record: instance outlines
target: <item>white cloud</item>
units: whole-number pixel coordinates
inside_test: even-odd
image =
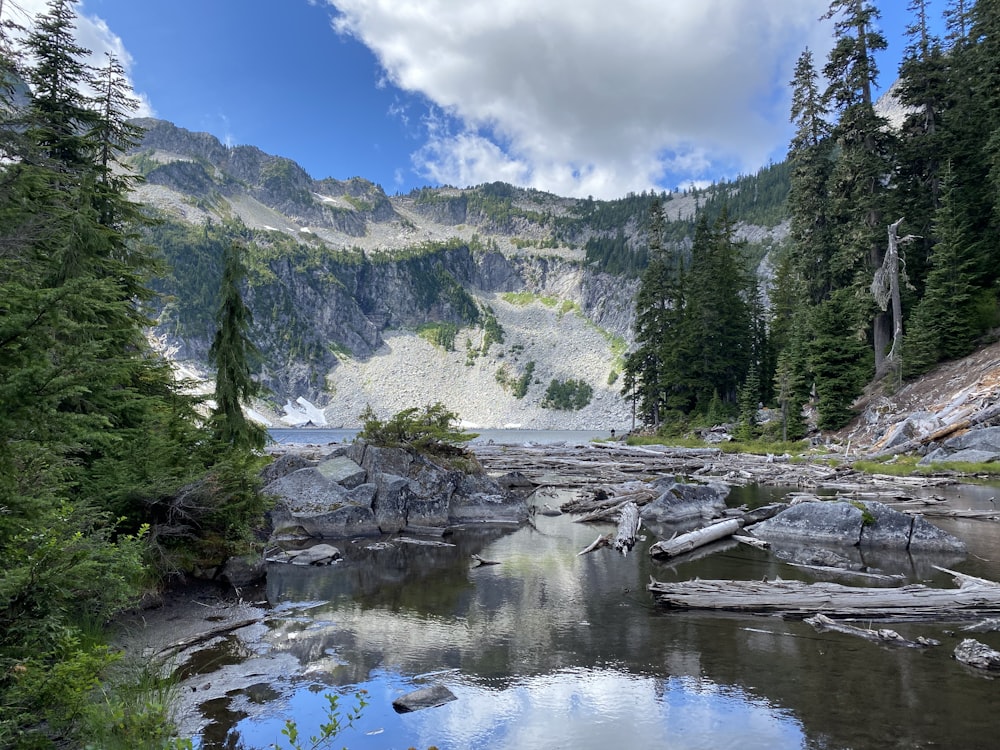
[[[101,18],[87,14],[87,9],[83,3],[77,6],[76,40],[79,45],[92,52],[85,62],[95,68],[103,68],[107,63],[106,54],[112,54],[119,60],[127,74],[133,64],[133,60],[120,38],[112,32]],[[29,27],[36,16],[48,10],[48,0],[19,0],[16,4],[5,6],[5,18],[13,15],[18,23]],[[154,110],[147,97],[140,93],[135,93],[139,105],[135,116],[153,116]]]
[[[433,180],[459,185],[501,179],[563,194],[617,197],[631,190],[683,185],[722,173],[753,171],[786,146],[789,136],[787,90],[797,56],[807,44],[821,60],[829,43],[829,30],[818,21],[829,0],[573,0],[326,0],[339,11],[333,22],[336,31],[356,37],[377,55],[388,79],[401,89],[420,94],[460,124],[452,134],[431,127],[426,144],[414,155],[415,166]]]

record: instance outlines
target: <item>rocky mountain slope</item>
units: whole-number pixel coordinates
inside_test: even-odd
[[[622,428],[630,424],[632,410],[615,382],[631,332],[637,274],[628,270],[643,245],[649,195],[609,202],[570,199],[496,183],[469,189],[437,188],[388,197],[381,187],[360,178],[315,180],[293,161],[247,146],[227,147],[208,134],[189,132],[161,120],[140,120],[146,134],[128,161],[145,178],[135,196],[165,220],[151,238],[174,270],[160,289],[164,296],[154,340],[189,371],[203,373],[213,329],[213,287],[222,243],[235,240],[245,243],[251,283],[245,296],[256,317],[255,341],[263,353],[262,378],[273,394],[258,410],[274,421],[352,425],[368,403],[385,416],[403,408],[441,401],[477,427]],[[682,248],[689,244],[693,212],[708,199],[705,193],[670,195],[665,206],[673,243]],[[542,405],[551,381],[583,381],[594,393],[588,406],[571,412]],[[786,230],[743,221],[739,231],[759,250],[780,242]],[[513,386],[526,375],[531,370],[522,395]]]

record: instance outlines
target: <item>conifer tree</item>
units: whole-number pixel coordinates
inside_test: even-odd
[[[225,247],[223,258],[223,270],[219,305],[216,318],[218,327],[209,352],[209,361],[216,366],[215,404],[210,421],[215,438],[240,450],[260,450],[266,442],[266,431],[260,424],[248,421],[242,407],[260,394],[260,386],[252,376],[252,359],[259,354],[249,335],[253,320],[251,312],[244,302],[240,286],[246,274],[240,254],[245,252],[241,246],[231,243]]]
[[[852,318],[866,320],[874,352],[876,370],[882,366],[891,343],[892,328],[888,314],[877,310],[865,294],[875,270],[881,267],[885,251],[884,235],[888,193],[885,182],[891,173],[892,139],[885,120],[875,113],[871,91],[878,75],[873,53],[886,48],[886,41],[875,25],[880,13],[868,0],[833,0],[825,17],[835,19],[836,42],[824,70],[829,83],[824,96],[839,116],[833,134],[839,149],[829,182],[830,207],[838,227],[837,249],[831,260],[834,289],[852,288],[854,292],[850,297],[858,308],[850,313]]]

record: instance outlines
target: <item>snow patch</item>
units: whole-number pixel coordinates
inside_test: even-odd
[[[327,421],[323,411],[303,397],[298,397],[294,403],[288,401],[283,408],[286,413],[281,417],[281,421],[291,426],[299,426],[311,423],[316,426],[327,426]]]

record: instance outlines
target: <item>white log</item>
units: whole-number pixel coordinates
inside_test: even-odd
[[[667,558],[674,557],[736,533],[743,527],[742,519],[729,519],[698,530],[683,534],[673,539],[655,543],[650,549],[650,555],[655,558]]]
[[[633,502],[628,502],[621,509],[617,531],[613,544],[615,549],[625,555],[635,546],[640,524],[640,517],[638,506]]]
[[[921,636],[915,641],[906,639],[894,630],[885,628],[879,629],[863,628],[838,622],[820,613],[804,620],[820,632],[831,631],[863,638],[872,642],[895,645],[911,648],[923,648],[940,645],[940,641]]]

